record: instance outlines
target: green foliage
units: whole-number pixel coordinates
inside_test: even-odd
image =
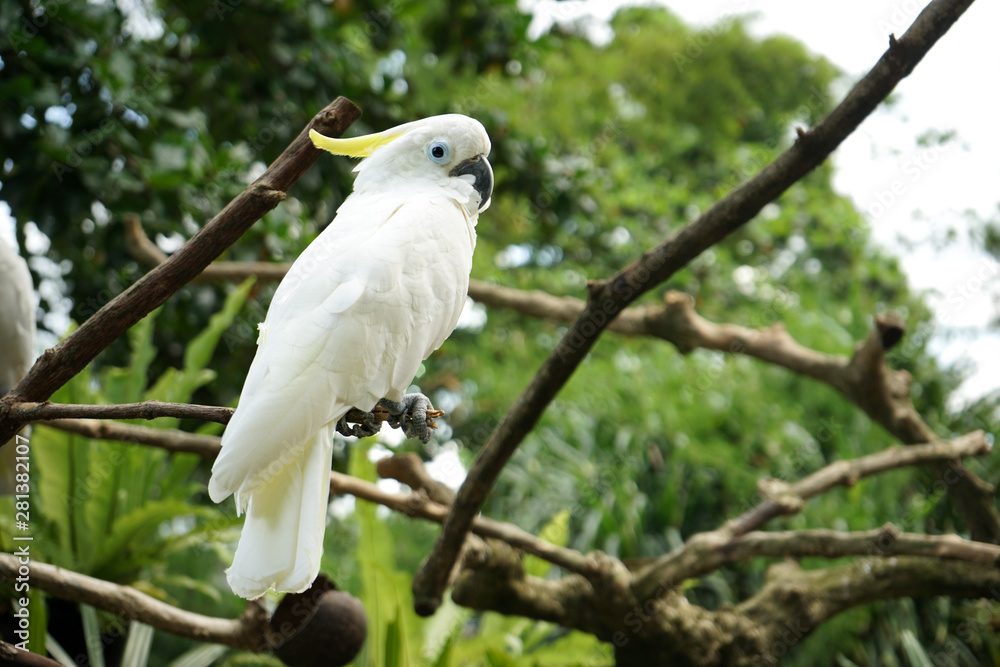
[[[33,543],[32,558],[117,583],[128,584],[157,597],[176,602],[176,596],[192,593],[218,600],[217,588],[200,579],[208,562],[221,573],[222,559],[205,559],[204,544],[227,537],[238,521],[215,507],[202,504],[203,484],[192,479],[202,461],[194,454],[179,454],[113,441],[94,440],[39,425],[30,436],[33,494],[32,525],[39,533]],[[57,403],[124,403],[144,400],[189,401],[194,391],[215,376],[206,367],[224,331],[228,328],[248,296],[251,280],[230,293],[221,311],[213,317],[208,327],[190,342],[183,370],[170,369],[147,389],[146,372],[156,354],[152,330],[162,311],[154,311],[128,332],[132,363],[127,367],[103,367],[96,376],[86,369],[52,396]],[[153,629],[104,615],[102,622],[93,608],[81,604],[80,615],[91,664],[103,664],[102,631],[127,636],[123,665],[145,665],[153,640]],[[164,569],[165,561],[178,552],[190,553],[201,550],[201,564],[186,575]],[[0,543],[5,551],[13,551],[13,512],[3,511]],[[158,420],[152,424],[164,428],[177,425],[175,420]],[[32,616],[45,627],[45,613]],[[57,635],[69,628],[52,628]]]
[[[312,115],[338,94],[353,98],[366,112],[351,133],[368,132],[418,117],[457,110],[481,119],[490,131],[497,184],[492,208],[480,220],[474,276],[483,281],[580,297],[588,280],[607,277],[674,232],[789,146],[796,126],[807,126],[829,111],[836,68],[788,37],[753,38],[740,18],[697,31],[662,9],[625,9],[612,21],[616,39],[601,49],[565,30],[529,43],[516,2],[219,2],[161,1],[147,5],[163,23],[162,36],[136,36],[117,3],[35,4],[26,0],[1,4],[0,134],[5,150],[1,190],[20,226],[32,221],[53,240],[48,255],[67,275],[75,319],[83,320],[142,273],[126,250],[121,220],[132,213],[166,246],[189,238],[287,144]],[[892,440],[833,390],[757,361],[701,351],[683,357],[661,341],[605,335],[506,467],[485,511],[580,550],[600,549],[626,558],[655,556],[754,504],[760,477],[797,479],[832,461],[880,450]],[[987,398],[957,415],[945,409],[960,374],[940,367],[926,351],[930,312],[907,287],[898,261],[873,246],[860,211],[831,186],[832,166],[824,164],[763,210],[756,221],[705,253],[643,301],[654,304],[668,288],[688,292],[707,318],[758,328],[780,323],[803,344],[831,354],[849,354],[879,311],[898,309],[908,318],[910,335],[890,359],[915,377],[917,407],[942,436],[978,428],[996,431],[998,398]],[[81,438],[39,426],[31,440],[45,560],[145,590],[187,608],[233,618],[241,610],[220,577],[239,521],[205,501],[203,467],[194,457]],[[539,623],[446,607],[428,622],[412,614],[409,581],[437,530],[361,503],[350,518],[330,524],[322,568],[364,600],[372,626],[360,664],[522,665],[611,663],[605,648],[588,636]],[[232,405],[254,351],[253,325],[262,318],[274,287],[188,285],[52,398],[64,402],[124,402],[148,398]],[[481,327],[457,331],[425,365],[418,384],[437,404],[453,406],[446,420],[468,463],[566,328],[492,308]],[[893,602],[851,611],[824,625],[790,655],[789,664],[897,665],[919,660],[917,649],[960,665],[967,654],[995,662],[1000,646],[987,632],[957,644],[941,638],[978,608],[971,603]],[[864,529],[892,520],[907,530],[959,531],[949,504],[921,474],[901,471],[826,494],[773,527]],[[286,201],[257,224],[227,253],[227,259],[289,261],[329,222],[351,185],[349,161],[324,158],[297,183]],[[689,583],[689,599],[709,607],[737,602],[759,588],[766,563],[755,561]],[[198,649],[189,643],[155,633],[152,665]],[[337,465],[369,480],[375,476],[363,443]],[[222,665],[276,664],[271,658],[229,652]],[[981,242],[996,252],[997,224],[985,222]],[[986,479],[998,479],[1000,462],[973,462]],[[69,125],[44,120],[58,106],[73,118]],[[548,564],[526,558],[530,572],[548,577]]]

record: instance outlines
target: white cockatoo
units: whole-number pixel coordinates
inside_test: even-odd
[[[479,213],[488,207],[493,185],[489,137],[480,122],[455,113],[416,121],[376,134],[349,139],[331,139],[311,130],[314,145],[331,153],[365,159],[357,165],[354,191],[339,208],[333,221],[295,261],[277,289],[259,331],[258,347],[236,410],[223,435],[221,452],[213,467],[208,493],[216,503],[234,493],[238,512],[246,511],[245,525],[227,578],[234,593],[254,600],[269,590],[302,592],[318,575],[328,506],[333,434],[349,409],[371,410],[378,404],[388,409],[393,420],[403,422],[407,435],[429,439],[426,397],[405,393],[423,360],[441,345],[455,327],[466,300]]]
[[[0,396],[11,390],[27,372],[35,358],[35,312],[33,282],[27,264],[7,242],[0,238]],[[15,489],[15,443],[12,439],[0,449],[0,494],[12,494]]]

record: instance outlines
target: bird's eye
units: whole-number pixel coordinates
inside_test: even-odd
[[[451,152],[448,144],[442,141],[435,141],[430,144],[427,150],[429,159],[438,164],[444,164],[449,161]]]

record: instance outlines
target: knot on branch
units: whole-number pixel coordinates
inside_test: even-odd
[[[597,596],[608,599],[620,600],[629,588],[633,577],[627,566],[619,559],[600,551],[593,551],[586,554],[588,569],[579,573],[591,584]]]
[[[376,473],[383,478],[394,479],[408,486],[420,495],[424,500],[429,499],[446,506],[451,505],[454,499],[454,492],[443,484],[434,480],[427,471],[421,458],[415,454],[409,453],[381,459],[376,465]]]
[[[309,125],[310,128],[323,129],[318,127],[320,125],[331,125],[338,124],[348,125],[361,115],[361,109],[349,99],[339,95],[334,101],[320,112]],[[312,147],[311,142],[308,146]]]
[[[507,585],[511,582],[525,579],[525,574],[519,550],[498,540],[489,539],[479,541],[475,544],[468,544],[463,551],[459,566],[460,572],[473,571],[486,576],[497,585]]]
[[[872,539],[869,551],[869,555],[880,555],[887,552],[891,552],[894,548],[898,538],[902,531],[892,523],[886,523],[881,528],[876,536]]]
[[[804,501],[802,497],[794,492],[791,485],[783,481],[772,478],[763,478],[758,483],[758,490],[767,500],[776,505],[781,514],[794,514],[800,511],[804,505]]]
[[[899,315],[894,313],[889,313],[875,317],[875,323],[877,334],[883,351],[887,351],[893,348],[902,338],[905,332],[905,323]]]
[[[663,294],[664,308],[654,311],[649,311],[648,319],[650,324],[650,329],[657,335],[673,344],[680,353],[684,355],[688,354],[702,345],[702,337],[697,333],[695,323],[699,317],[694,309],[695,301],[693,296],[684,292],[670,290]]]
[[[277,189],[269,182],[258,181],[251,185],[249,189],[250,195],[259,200],[263,203],[272,207],[276,206],[287,198],[287,193],[279,189]]]

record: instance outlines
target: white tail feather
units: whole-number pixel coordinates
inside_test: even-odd
[[[244,525],[232,566],[226,572],[231,589],[243,598],[256,599],[272,588],[279,591],[301,592],[308,588],[318,574],[322,552],[329,495],[330,473],[332,465],[332,426],[327,424],[305,448],[301,456],[290,462],[279,472],[252,492]]]

